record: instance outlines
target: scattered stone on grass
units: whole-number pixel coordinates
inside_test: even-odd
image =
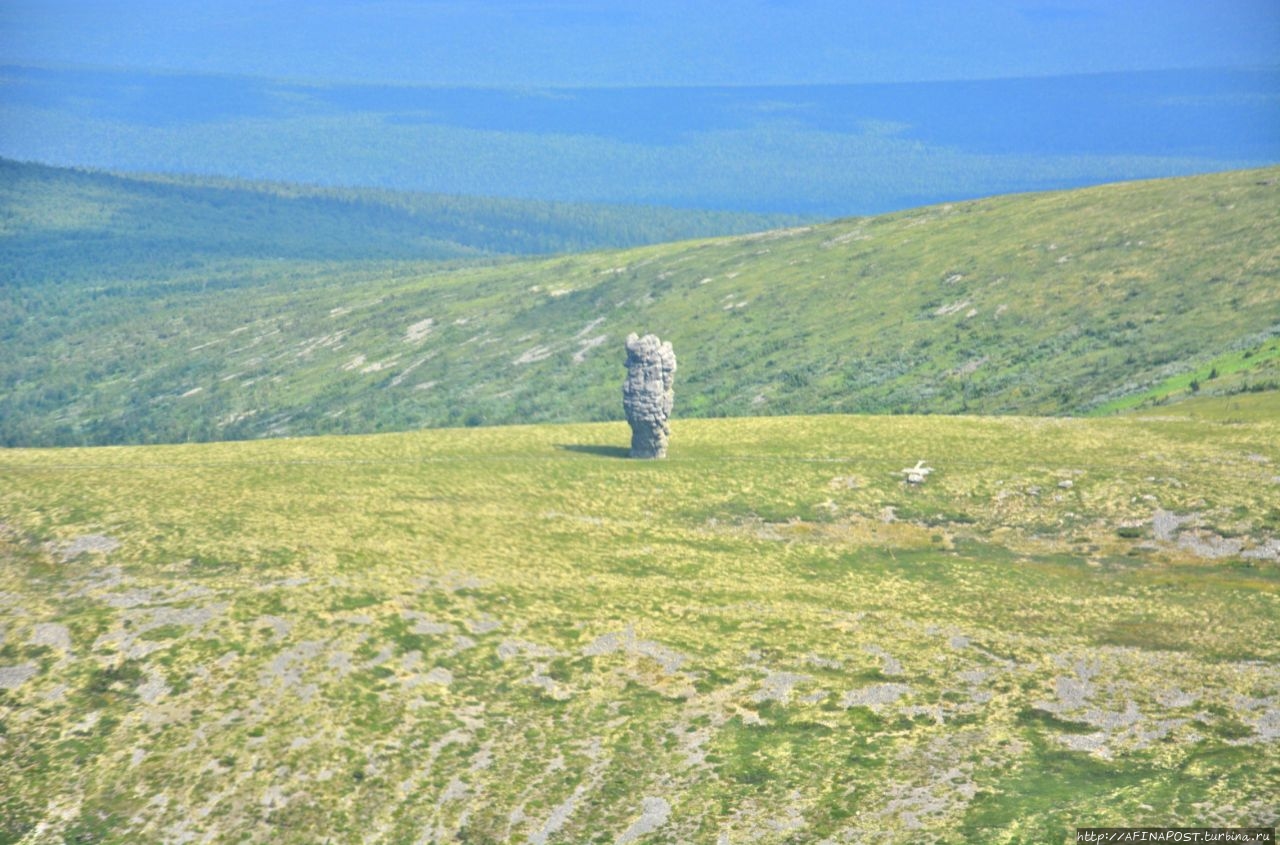
[[[27,663],[11,666],[0,666],[0,689],[9,690],[16,689],[38,673],[38,669],[34,664]]]
[[[70,633],[66,626],[56,623],[37,623],[34,627],[30,640],[31,644],[37,646],[46,646],[70,652],[72,645]]]
[[[922,484],[926,481],[929,474],[934,471],[933,468],[927,466],[923,459],[918,461],[914,467],[901,469],[900,472],[906,476],[905,480],[909,484],[914,485],[918,485]]]
[[[883,683],[848,691],[844,694],[841,700],[841,707],[845,709],[858,706],[865,706],[875,710],[894,703],[903,696],[909,694],[912,690],[910,685],[899,683]]]
[[[637,639],[633,628],[629,627],[622,631],[612,632],[603,635],[582,649],[583,656],[595,656],[609,654],[620,651],[632,655],[649,657],[659,664],[667,675],[678,672],[687,659],[684,655],[653,641]]]
[[[85,553],[94,553],[109,554],[120,547],[120,542],[114,538],[103,534],[88,534],[63,543],[53,542],[46,544],[46,548],[56,555],[61,562],[68,562]]]
[[[753,698],[755,702],[776,701],[785,703],[790,700],[794,686],[814,680],[811,676],[799,673],[781,672],[771,672],[762,680],[760,689],[754,693]]]
[[[667,800],[661,797],[646,797],[642,800],[641,815],[634,823],[615,840],[616,845],[627,845],[652,832],[657,830],[665,824],[669,817],[671,808]]]
[[[1173,542],[1181,525],[1194,519],[1194,515],[1179,516],[1169,511],[1157,509],[1153,515],[1152,520],[1153,531],[1156,539],[1165,542]]]

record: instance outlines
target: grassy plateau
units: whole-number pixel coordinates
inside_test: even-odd
[[[676,419],[669,460],[625,460],[626,425],[611,422],[143,447],[0,450],[0,842],[1068,842],[1077,825],[1276,825],[1280,812],[1280,411],[1276,393],[1245,393],[1127,416],[1092,419],[866,416]],[[923,485],[906,484],[901,470],[925,459],[934,470]],[[752,248],[785,250],[786,238]]]

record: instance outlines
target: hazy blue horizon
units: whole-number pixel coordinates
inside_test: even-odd
[[[693,4],[656,0],[641,7],[615,0],[375,0],[317,4],[291,0],[226,0],[213,4],[128,0],[7,0],[0,4],[0,155],[44,163],[500,196],[830,215],[879,212],[934,201],[1261,165],[1280,161],[1280,5],[1271,0],[1235,0],[1211,5],[1195,0],[979,0],[963,4],[922,0],[892,4],[838,0],[758,0]]]
[[[642,6],[618,0],[458,0],[317,3],[300,0],[221,0],[215,4],[146,0],[8,0],[0,6],[0,62],[239,74],[306,81],[509,86],[724,85],[920,82],[1154,70],[1270,66],[1280,64],[1280,6],[1271,0],[1049,0],[973,0],[964,4],[927,0],[887,4],[865,0],[742,0],[691,4],[672,0],[652,0]]]
[[[831,85],[587,88],[493,88],[356,84],[313,85],[239,76],[0,67],[0,156],[45,163],[138,171],[162,171],[464,194],[837,216],[878,212],[954,199],[1254,166],[1280,161],[1280,70],[1156,71],[968,82]]]

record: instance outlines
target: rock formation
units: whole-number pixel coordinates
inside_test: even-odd
[[[922,484],[926,481],[927,477],[933,470],[933,468],[926,466],[924,460],[919,460],[915,467],[900,470],[906,477],[907,484],[917,485]]]
[[[624,410],[632,431],[631,458],[663,458],[666,454],[667,443],[670,433],[669,421],[674,399],[673,385],[676,368],[676,358],[670,342],[663,342],[656,336],[651,334],[640,337],[633,332],[626,340],[627,360],[627,374],[623,389]]]

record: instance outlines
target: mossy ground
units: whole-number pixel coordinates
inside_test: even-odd
[[[0,841],[563,842],[1068,841],[1075,825],[1275,824],[1280,786],[1280,571],[1272,551],[1280,533],[1280,422],[1217,417],[1006,419],[839,416],[676,421],[669,460],[644,463],[621,458],[628,431],[618,423],[430,431],[408,434],[158,447],[0,451]],[[936,469],[923,486],[907,486],[900,470],[924,458]]]

